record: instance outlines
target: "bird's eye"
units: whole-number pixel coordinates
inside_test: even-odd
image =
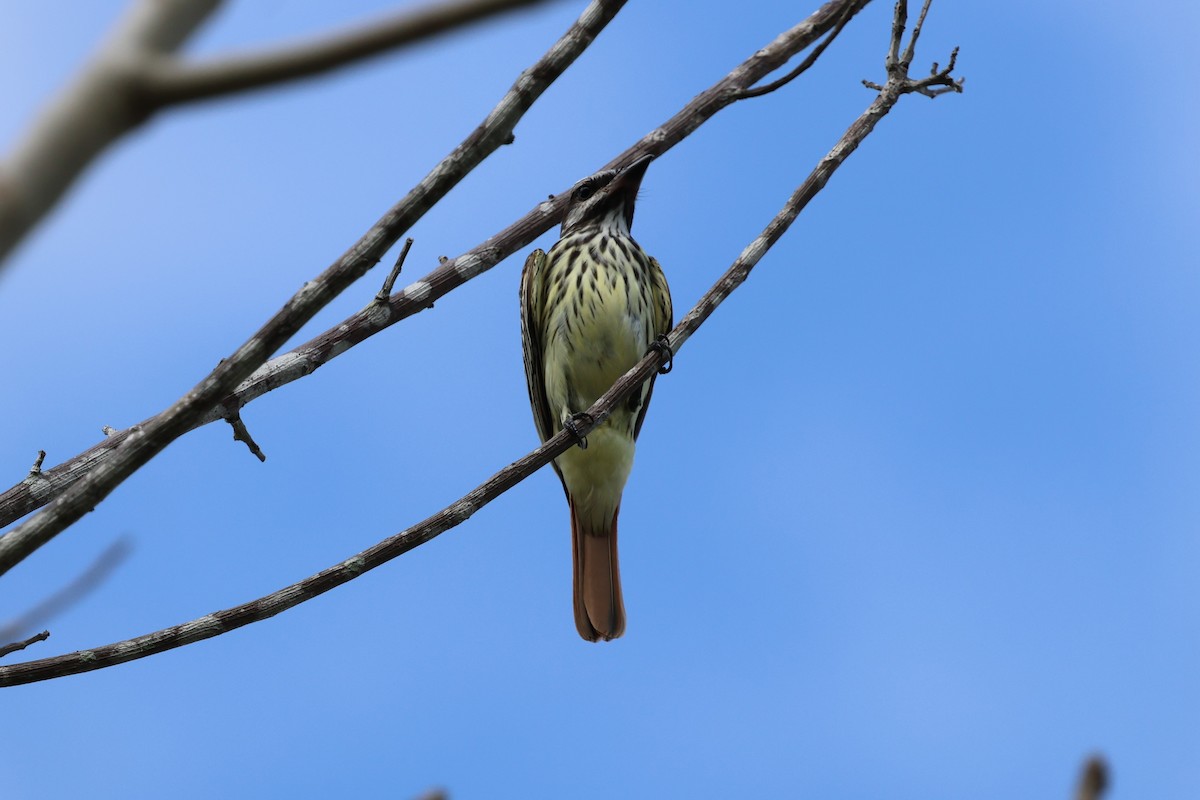
[[[594,192],[592,185],[588,184],[584,184],[575,189],[574,198],[577,200],[586,200],[592,196],[593,196]]]

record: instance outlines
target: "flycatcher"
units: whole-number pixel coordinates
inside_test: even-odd
[[[672,306],[668,285],[659,264],[642,250],[630,233],[637,193],[652,156],[644,156],[622,170],[606,170],[580,181],[571,191],[558,242],[547,253],[536,249],[525,262],[520,291],[525,370],[535,424],[543,442],[566,427],[574,431],[573,420],[593,404],[624,372],[633,367],[672,325]],[[579,634],[588,641],[611,640],[624,633],[625,617],[618,569],[617,520],[622,492],[632,466],[636,439],[642,426],[654,383],[651,377],[588,436],[553,462],[570,506],[574,568],[574,615]]]

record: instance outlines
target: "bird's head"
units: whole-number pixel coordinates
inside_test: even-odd
[[[561,236],[591,227],[614,228],[625,234],[629,233],[633,220],[636,197],[643,177],[649,164],[653,159],[653,155],[643,155],[624,169],[602,171],[580,181],[572,188],[561,228]]]

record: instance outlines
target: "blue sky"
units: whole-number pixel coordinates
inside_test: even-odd
[[[1113,761],[1115,798],[1194,796],[1200,701],[1200,426],[1197,117],[1184,80],[1200,10],[1157,0],[1131,11],[1118,3],[935,4],[917,58],[922,65],[961,45],[965,95],[903,101],[659,380],[622,510],[621,549],[629,627],[621,641],[589,646],[572,629],[567,506],[547,469],[436,541],[292,612],[208,642],[105,671],[3,691],[5,796],[44,799],[119,791],[133,797],[412,796],[441,785],[454,797],[771,796],[862,798],[1067,798],[1081,758],[1098,749]],[[516,75],[550,45],[581,7],[567,2],[303,85],[180,109],[158,118],[100,159],[0,278],[0,337],[6,347],[0,463],[13,484],[43,448],[53,464],[173,402],[335,257],[484,117]],[[255,402],[243,415],[269,458],[261,465],[219,425],[178,440],[80,523],[0,581],[0,617],[23,609],[84,567],[118,535],[133,539],[133,555],[88,601],[48,623],[53,637],[26,652],[40,657],[120,640],[249,600],[336,563],[443,506],[537,444],[523,385],[516,292],[522,254],[299,382]],[[632,3],[519,124],[514,145],[500,150],[416,226],[405,278],[415,279],[607,161],[799,17],[787,4]],[[801,81],[727,110],[649,168],[633,232],[665,266],[681,314],[726,268],[872,97],[858,81],[881,78],[891,6],[876,0]],[[92,2],[64,14],[11,8],[0,31],[3,147],[78,66],[124,3]],[[314,31],[391,7],[386,2],[326,3],[237,3],[202,32],[192,52],[212,53]],[[381,270],[353,287],[297,337],[297,344],[368,303],[383,277]]]

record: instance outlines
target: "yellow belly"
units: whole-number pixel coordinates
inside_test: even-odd
[[[549,320],[544,366],[548,406],[560,425],[573,415],[586,410],[644,355],[652,339],[648,309],[637,293],[630,298],[625,280],[606,280],[600,279],[577,298],[571,297],[557,306]],[[602,425],[588,435],[588,449],[572,448],[556,460],[579,512],[597,525],[610,522],[632,467],[634,451],[634,428],[638,403],[620,403]]]

